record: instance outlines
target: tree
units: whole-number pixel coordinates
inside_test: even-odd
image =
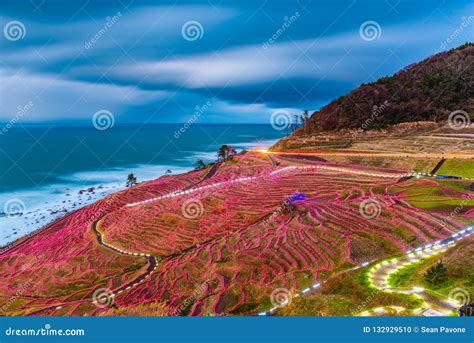
[[[436,285],[440,284],[445,281],[446,281],[447,277],[447,270],[441,260],[438,263],[428,269],[424,275],[424,279],[428,284],[432,285]]]
[[[206,165],[205,164],[202,159],[198,159],[196,162],[196,169],[201,169],[205,168]]]
[[[165,175],[172,174],[172,171],[169,169],[167,169],[165,173]]]
[[[126,187],[131,187],[137,184],[137,179],[134,175],[133,173],[129,173],[127,178]]]
[[[300,117],[301,123],[304,129],[303,129],[306,134],[312,130],[309,126],[311,124],[310,119],[309,111],[308,110],[304,110],[302,115]]]
[[[296,113],[294,116],[294,121],[291,123],[292,127],[292,131],[296,131],[294,130],[298,129],[298,116]]]
[[[217,159],[220,161],[225,161],[229,159],[238,152],[231,146],[229,145],[222,145],[219,149],[217,155]]]
[[[309,112],[308,110],[304,110],[303,115],[303,120],[305,124],[310,118]]]

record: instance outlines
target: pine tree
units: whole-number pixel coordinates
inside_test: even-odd
[[[217,155],[218,160],[223,161],[225,161],[229,159],[238,152],[231,146],[229,145],[222,145],[219,149]]]
[[[441,260],[439,262],[427,270],[425,274],[424,275],[424,281],[431,285],[436,285],[440,284],[445,281],[446,281],[447,277],[447,270]]]
[[[201,169],[205,168],[206,165],[205,164],[202,159],[198,159],[196,162],[196,169]]]
[[[137,179],[134,175],[133,173],[129,173],[127,178],[126,187],[131,187],[137,184]]]

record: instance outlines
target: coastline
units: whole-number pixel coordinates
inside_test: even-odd
[[[16,214],[7,214],[4,207],[0,215],[0,220],[2,224],[2,229],[0,237],[0,253],[4,252],[17,241],[24,238],[35,234],[61,218],[102,198],[109,194],[125,189],[126,178],[129,173],[134,173],[140,182],[152,180],[163,176],[168,169],[174,174],[186,173],[194,168],[193,164],[198,157],[206,163],[213,162],[216,152],[192,151],[187,158],[181,160],[184,165],[158,165],[144,164],[132,165],[111,169],[107,171],[83,171],[60,177],[65,183],[48,185],[37,189],[23,190],[0,193],[0,203],[5,204],[9,201],[18,201],[23,207],[24,211]],[[276,140],[262,140],[264,141],[242,142],[233,145],[239,149],[265,148],[271,146]]]
[[[168,168],[173,170],[174,174],[189,171],[192,167],[148,165],[126,167],[109,172],[82,172],[64,177],[66,183],[49,185],[37,190],[24,190],[16,192],[8,192],[0,194],[0,203],[11,201],[19,203],[23,206],[25,212],[9,214],[1,212],[2,230],[0,238],[0,249],[3,249],[16,241],[37,231],[58,219],[76,210],[95,202],[109,194],[125,189],[125,183],[128,173],[133,173],[144,176],[138,181],[147,181],[162,176]],[[111,176],[112,182],[104,182]],[[118,174],[123,181],[117,181]]]

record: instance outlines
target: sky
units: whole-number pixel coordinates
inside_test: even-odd
[[[0,49],[0,121],[13,123],[76,123],[89,122],[95,113],[107,111],[117,123],[183,123],[195,116],[202,123],[268,123],[273,112],[282,111],[297,115],[305,109],[316,110],[361,84],[392,74],[405,66],[421,60],[435,53],[453,48],[474,39],[474,4],[470,1],[338,0],[258,1],[254,0],[156,1],[121,0],[115,1],[2,0],[0,11]]]

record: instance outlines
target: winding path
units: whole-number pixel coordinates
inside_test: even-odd
[[[455,245],[458,240],[466,238],[472,234],[473,226],[454,234],[450,237],[442,241],[437,242],[434,244],[429,244],[425,246],[409,252],[402,257],[381,262],[374,265],[369,272],[369,276],[375,288],[384,292],[391,292],[405,294],[412,294],[422,299],[426,307],[415,309],[415,313],[422,314],[428,311],[431,315],[435,314],[448,315],[462,305],[450,299],[444,299],[442,295],[438,296],[434,292],[428,291],[421,287],[403,288],[394,288],[389,286],[388,281],[390,275],[411,264],[419,261],[424,258],[429,257],[447,250],[449,246]],[[368,315],[368,311],[364,311],[360,315]],[[384,312],[379,307],[377,310]]]
[[[125,291],[141,283],[149,277],[158,268],[159,260],[154,256],[147,253],[127,251],[106,242],[102,233],[99,229],[98,225],[105,215],[92,222],[91,228],[96,236],[98,244],[121,255],[132,256],[141,258],[142,257],[148,261],[148,266],[144,273],[141,274],[131,281],[109,292],[107,296],[112,298]],[[84,299],[71,303],[71,302],[59,304],[41,309],[30,314],[32,316],[40,315],[53,310],[59,310],[64,306],[69,304],[94,303],[94,299]],[[213,165],[209,171],[201,180],[182,189],[178,192],[184,192],[194,187],[215,175],[222,162],[218,162]],[[29,240],[41,232],[50,229],[55,224],[59,224],[70,216],[75,211],[65,216],[58,219],[51,223],[45,228],[39,230],[24,240],[4,251],[2,253],[7,251]]]
[[[415,175],[412,173],[407,173],[403,174],[390,172],[373,172],[369,170],[363,170],[355,168],[323,165],[303,166],[288,166],[266,173],[251,177],[244,177],[223,182],[219,182],[202,186],[196,187],[205,180],[210,179],[217,171],[221,164],[217,162],[201,180],[184,188],[179,191],[160,196],[134,203],[129,203],[124,206],[136,206],[153,201],[169,197],[184,195],[204,189],[223,186],[225,184],[246,182],[264,177],[269,177],[286,171],[310,169],[322,170],[359,175],[368,175],[373,177],[394,178],[401,178]],[[149,277],[157,269],[159,262],[164,257],[156,257],[148,253],[127,251],[112,244],[106,241],[104,235],[100,230],[100,222],[103,217],[93,221],[91,226],[99,245],[116,253],[123,255],[145,258],[148,262],[148,267],[144,272],[125,284],[113,290],[111,290],[109,296],[113,297],[139,284]],[[71,302],[49,307],[33,313],[31,315],[38,315],[55,309],[59,309],[64,305],[73,304]],[[383,278],[384,273],[388,274],[389,266],[385,266],[378,271],[376,279]],[[313,289],[317,288],[321,285],[318,282],[311,287],[303,290],[300,295],[308,293]],[[401,268],[404,260],[400,259],[392,266],[396,269]],[[88,303],[93,302],[93,299],[84,299],[73,303]],[[383,283],[378,286],[385,291],[399,291],[397,290],[387,290]],[[435,303],[429,300],[428,293],[425,297],[427,303]],[[441,247],[449,242],[442,241],[440,245]],[[274,309],[269,310],[270,314]],[[405,260],[409,261],[409,257]],[[416,294],[421,294],[421,291]]]
[[[152,272],[157,269],[158,263],[158,259],[154,256],[150,254],[146,253],[133,252],[124,250],[105,242],[102,234],[99,230],[97,226],[100,220],[97,220],[92,223],[92,229],[96,235],[99,244],[104,247],[117,253],[128,256],[143,257],[147,259],[149,265],[145,272],[137,277],[133,280],[118,288],[112,291],[112,296],[118,295],[124,291],[129,289],[137,285],[142,282],[149,277]]]

